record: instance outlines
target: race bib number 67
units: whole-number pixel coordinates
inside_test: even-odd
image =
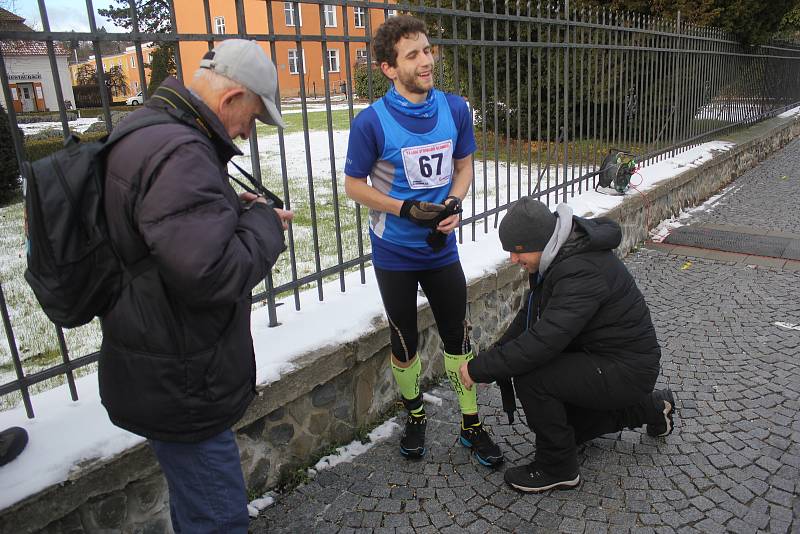
[[[411,189],[429,189],[438,187],[448,184],[452,177],[452,164],[453,148],[452,139],[440,142],[421,146],[408,147],[401,150],[405,174]]]

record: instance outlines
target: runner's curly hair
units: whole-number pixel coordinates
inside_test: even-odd
[[[380,65],[385,62],[392,67],[396,67],[397,53],[395,46],[402,38],[417,34],[424,34],[427,38],[428,34],[427,28],[424,21],[409,15],[401,15],[388,18],[378,29],[373,39],[373,48],[377,64]]]

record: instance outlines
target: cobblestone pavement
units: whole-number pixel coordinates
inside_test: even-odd
[[[598,438],[579,450],[583,483],[577,490],[533,495],[518,494],[502,482],[504,467],[494,471],[480,465],[456,441],[458,415],[455,397],[444,384],[429,392],[445,400],[441,406],[429,403],[428,456],[418,463],[401,459],[397,450],[397,436],[381,443],[353,462],[320,472],[314,480],[283,496],[250,524],[252,532],[587,532],[800,532],[800,330],[790,327],[800,322],[800,272],[765,268],[667,254],[659,250],[640,249],[625,260],[648,300],[663,350],[662,373],[657,387],[668,385],[676,392],[679,413],[675,432],[667,438],[650,438],[640,429]],[[800,233],[800,141],[795,141],[775,156],[739,178],[710,212],[698,212],[691,221],[756,227]],[[499,393],[494,385],[480,389],[481,412],[505,452],[508,466],[528,463],[534,450],[533,436],[522,420],[509,427],[501,411]]]

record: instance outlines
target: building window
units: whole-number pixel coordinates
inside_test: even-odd
[[[131,68],[135,68],[136,67],[136,63],[135,58],[136,57],[132,56],[130,58],[130,66]]]
[[[132,86],[133,84],[133,93],[134,95],[138,93],[139,89],[139,82],[135,80],[134,79]]]
[[[297,18],[296,16],[294,3],[290,2],[284,2],[284,8],[285,22],[286,26],[302,26],[302,19],[301,10],[298,9]],[[295,24],[295,20],[297,20],[297,24]]]
[[[358,7],[354,7],[354,24],[356,28],[364,28],[365,24],[366,8]]]
[[[225,20],[224,16],[214,17],[214,30],[216,34],[222,34],[226,33]]]
[[[324,5],[324,9],[325,27],[335,27],[337,26],[335,6]]]
[[[148,63],[152,63],[153,59],[152,53],[148,53]]]
[[[327,52],[328,70],[330,72],[340,72],[339,61],[339,50],[334,49],[332,50],[329,49]]]
[[[288,49],[288,58],[289,70],[290,74],[299,74],[300,68],[304,67],[299,60],[299,55],[297,49]]]
[[[387,17],[393,17],[397,15],[397,10],[393,9],[389,9],[388,11],[387,9]]]
[[[367,62],[367,51],[366,47],[361,49],[357,49],[356,52],[356,63],[359,64],[366,64]]]

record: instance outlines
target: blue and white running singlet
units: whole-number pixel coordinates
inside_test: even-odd
[[[376,160],[370,173],[371,185],[383,193],[400,200],[412,199],[440,203],[449,195],[453,173],[453,154],[458,133],[444,93],[434,89],[438,109],[436,126],[429,133],[415,133],[406,129],[391,115],[382,98],[371,105],[379,118],[384,137],[384,145],[380,157]],[[419,248],[427,247],[426,238],[430,230],[419,226],[409,220],[382,211],[370,210],[370,228],[376,236],[390,243],[406,247]]]

